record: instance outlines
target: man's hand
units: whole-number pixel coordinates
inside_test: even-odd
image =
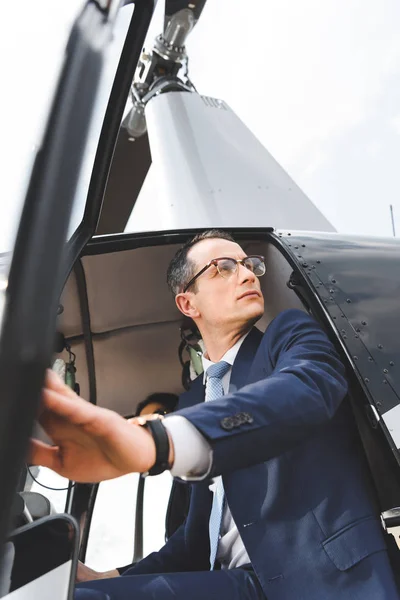
[[[103,572],[99,572],[92,569],[80,561],[78,561],[76,580],[77,583],[101,579],[105,579],[119,576],[119,573],[117,569],[112,570]]]
[[[131,472],[146,472],[154,465],[156,454],[155,445],[151,434],[143,427],[130,423],[112,411],[95,406],[80,398],[52,372],[48,370],[43,393],[43,399],[39,421],[55,445],[51,446],[37,440],[31,440],[30,464],[45,466],[76,482],[97,482],[118,477]]]

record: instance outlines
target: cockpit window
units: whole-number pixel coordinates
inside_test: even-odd
[[[84,162],[81,167],[81,171],[76,193],[75,201],[72,213],[68,235],[68,240],[82,221],[86,205],[88,191],[95,158],[104,118],[115,74],[131,17],[135,6],[131,4],[121,9],[118,13],[114,28],[114,34],[107,58],[107,62],[103,73],[99,83],[99,89],[97,103],[94,113],[89,133],[86,149]]]
[[[0,316],[20,218],[34,162],[41,146],[41,142],[58,78],[65,56],[65,48],[72,25],[83,5],[83,0],[74,0],[57,4],[49,0],[33,3],[26,0],[16,3],[10,2],[2,7],[2,23],[7,24],[0,39],[0,69],[2,85],[0,124],[1,199],[0,204]]]

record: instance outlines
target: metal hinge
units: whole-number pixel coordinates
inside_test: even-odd
[[[390,509],[381,513],[381,521],[383,529],[394,537],[397,545],[400,550],[400,507]]]

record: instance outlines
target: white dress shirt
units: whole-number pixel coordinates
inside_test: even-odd
[[[170,471],[172,475],[188,481],[198,481],[206,478],[212,466],[212,449],[207,441],[197,428],[184,417],[177,415],[171,415],[162,421],[171,437],[174,447],[174,453],[175,457],[173,466]],[[226,501],[221,526],[221,536],[218,546],[217,558],[221,563],[223,568],[235,568],[250,562],[249,558]],[[233,365],[241,345],[248,334],[246,334],[240,338],[236,344],[225,353],[221,360]],[[230,382],[232,369],[229,369],[222,379],[222,383],[225,395],[230,391]],[[203,355],[202,359],[204,372],[204,381],[207,388],[207,368],[213,364]],[[214,491],[217,479],[215,478],[209,488]]]

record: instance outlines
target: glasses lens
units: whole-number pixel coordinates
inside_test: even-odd
[[[256,256],[249,256],[251,257],[247,257],[244,261],[244,265],[257,276],[259,277],[263,275],[264,275],[266,269],[264,260],[260,257]]]
[[[236,271],[237,265],[236,261],[232,259],[226,258],[218,260],[217,264],[217,268],[220,275],[225,278],[228,278]]]

